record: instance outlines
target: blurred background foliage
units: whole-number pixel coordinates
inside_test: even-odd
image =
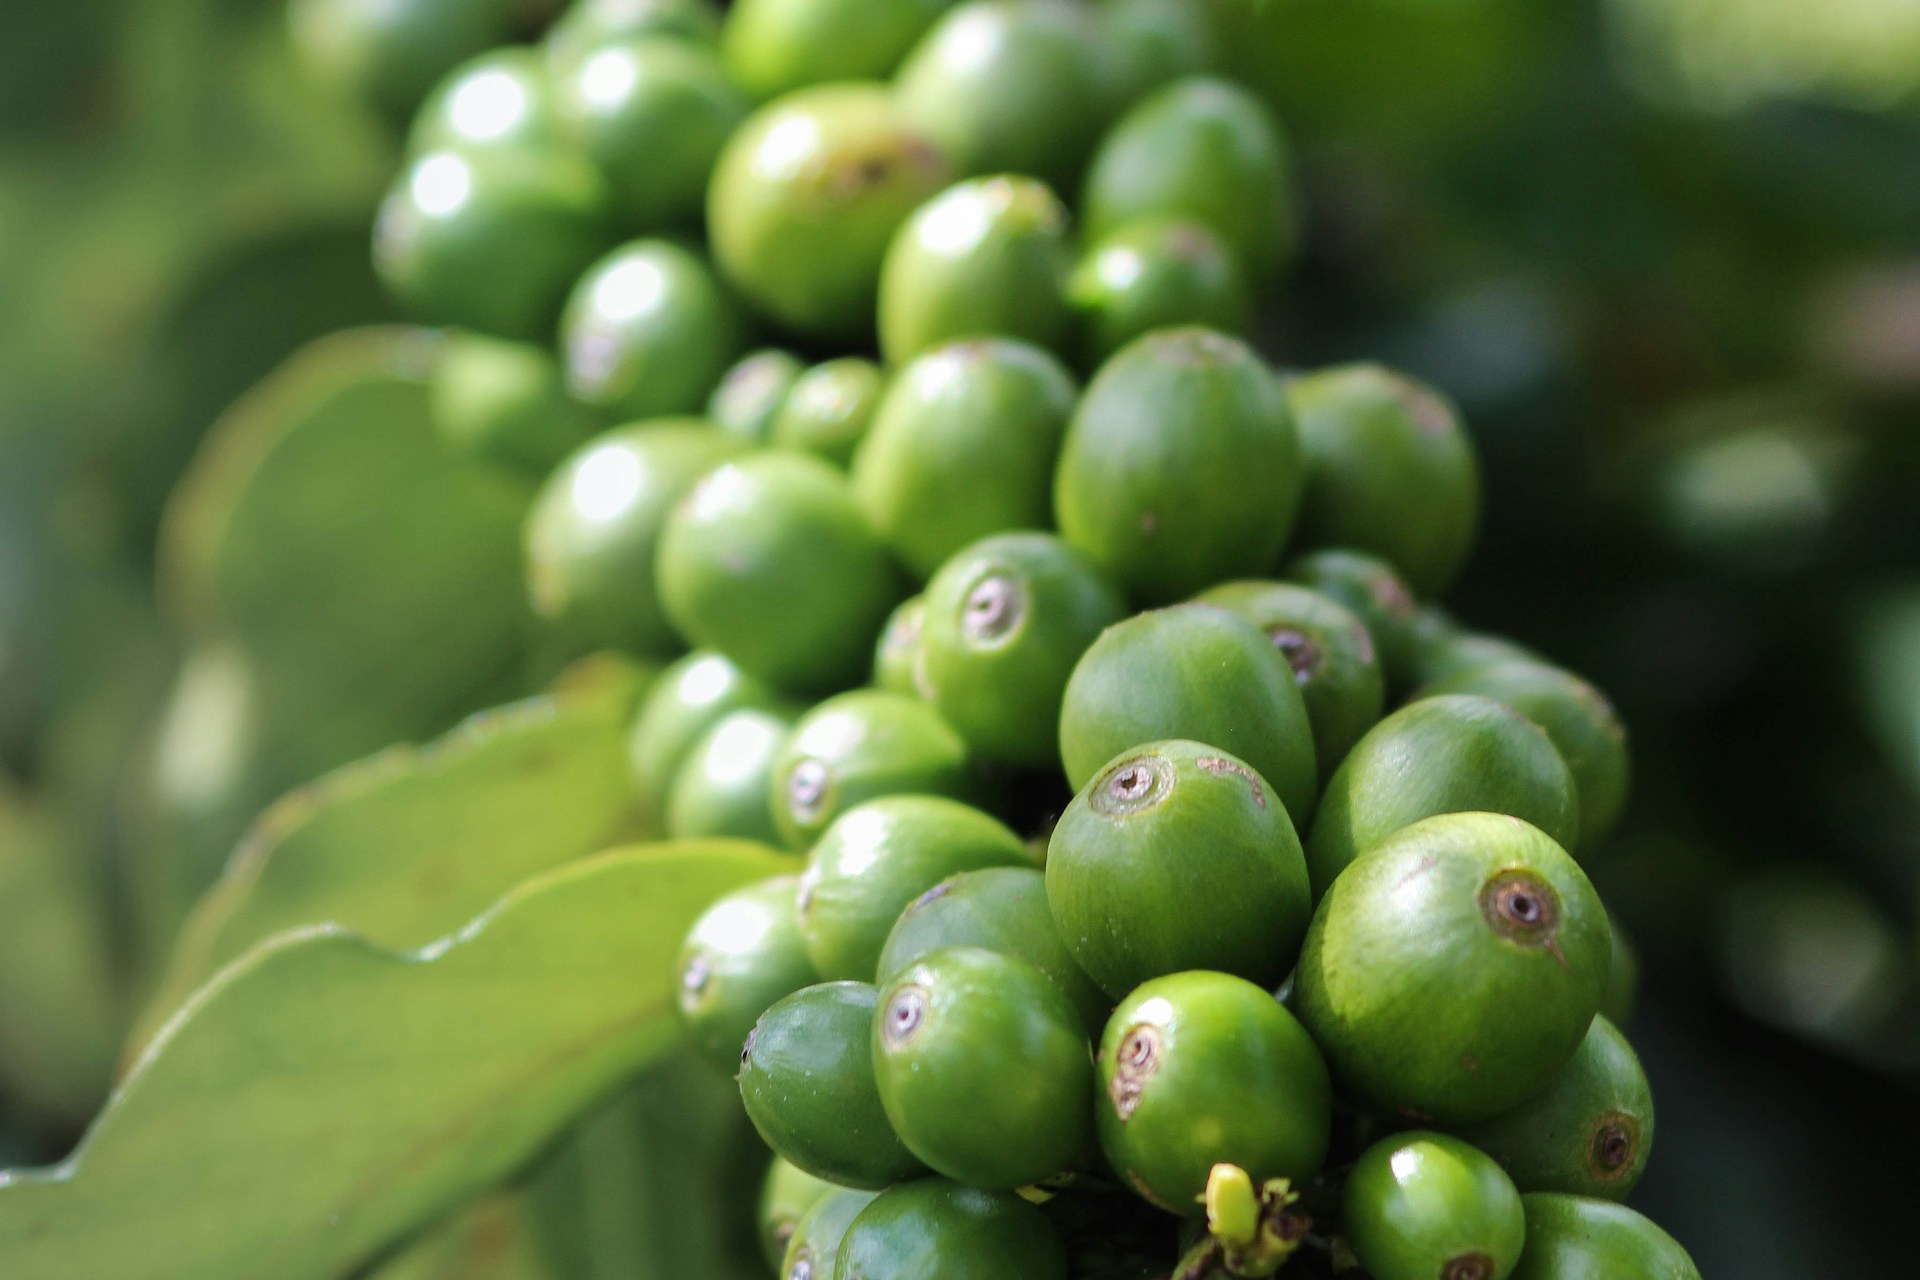
[[[1661,1099],[1661,1142],[1641,1199],[1713,1275],[1908,1274],[1902,1211],[1920,1188],[1907,1151],[1920,1127],[1920,168],[1920,9],[1904,0],[1215,0],[1245,75],[1272,97],[1298,146],[1310,231],[1305,258],[1276,304],[1268,350],[1289,366],[1375,355],[1436,381],[1464,403],[1488,465],[1488,518],[1478,557],[1451,604],[1467,622],[1535,644],[1607,688],[1634,729],[1638,784],[1627,822],[1591,869],[1642,953],[1646,992],[1634,1033]],[[242,394],[312,338],[393,317],[368,267],[367,226],[399,149],[390,125],[312,82],[289,49],[283,0],[69,0],[0,8],[0,599],[0,1165],[57,1159],[99,1105],[126,1029],[187,910],[256,812],[285,788],[397,740],[419,740],[532,685],[541,668],[520,614],[516,539],[525,486],[444,455],[426,432],[405,357],[339,340],[308,354],[265,403]],[[349,512],[353,549],[303,545],[300,511]],[[343,397],[327,393],[326,369],[371,359],[391,370]],[[433,1244],[456,1260],[476,1217]],[[510,1223],[520,1199],[482,1209]]]

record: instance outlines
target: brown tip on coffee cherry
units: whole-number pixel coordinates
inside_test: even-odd
[[[967,596],[962,610],[961,630],[969,640],[985,643],[999,640],[1016,628],[1024,613],[1024,603],[1018,582],[1006,574],[996,573],[979,582]]]
[[[1447,1261],[1440,1274],[1440,1280],[1492,1280],[1495,1270],[1491,1259],[1484,1253],[1474,1252],[1457,1256]]]
[[[712,966],[705,953],[695,953],[688,961],[681,974],[681,987],[683,995],[690,999],[696,998],[704,992],[710,983],[712,975]]]
[[[1352,637],[1358,654],[1362,662],[1368,664],[1375,663],[1377,656],[1376,649],[1371,633],[1363,625],[1352,629]]]
[[[1445,436],[1452,432],[1455,424],[1454,415],[1443,400],[1429,389],[1403,377],[1395,377],[1396,393],[1409,418],[1420,432],[1429,436]]]
[[[1632,1165],[1639,1146],[1638,1125],[1632,1118],[1622,1113],[1615,1112],[1602,1116],[1594,1128],[1588,1147],[1588,1165],[1595,1177],[1603,1181],[1611,1181],[1624,1175]]]
[[[1145,1085],[1159,1069],[1162,1052],[1162,1039],[1159,1027],[1142,1023],[1128,1029],[1116,1051],[1113,1074],[1108,1087],[1108,1095],[1117,1117],[1123,1123],[1128,1120],[1140,1101]]]
[[[1162,755],[1144,754],[1119,762],[1097,781],[1089,795],[1089,803],[1095,812],[1105,815],[1130,815],[1152,807],[1164,799],[1173,788],[1173,772],[1170,764]]]
[[[1484,885],[1480,898],[1482,915],[1495,932],[1511,941],[1525,946],[1550,947],[1556,943],[1560,910],[1557,895],[1551,886],[1532,872],[1521,869],[1511,869],[1495,875]]]
[[[1390,615],[1404,619],[1410,619],[1416,610],[1413,598],[1398,581],[1389,578],[1376,581],[1372,587],[1372,593],[1377,603]]]
[[[795,764],[789,775],[786,790],[790,812],[800,821],[809,822],[817,818],[823,812],[828,788],[828,769],[822,761],[810,757]]]
[[[1286,659],[1298,684],[1307,684],[1324,667],[1324,655],[1319,645],[1306,633],[1295,628],[1279,627],[1268,632],[1272,644]]]
[[[883,1015],[882,1040],[890,1048],[898,1048],[910,1043],[924,1024],[927,1008],[926,994],[923,988],[910,985],[901,988],[891,997]]]

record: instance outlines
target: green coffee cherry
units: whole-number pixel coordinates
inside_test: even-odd
[[[743,319],[704,261],[686,249],[664,240],[637,240],[601,259],[580,281],[568,303],[560,338],[569,388],[581,401],[632,418],[695,413],[746,344]]]
[[[1411,589],[1389,563],[1364,553],[1344,550],[1323,550],[1295,557],[1283,564],[1279,577],[1314,589],[1348,608],[1365,624],[1376,645],[1390,689],[1411,687],[1416,681],[1416,605]]]
[[[756,1217],[764,1256],[778,1275],[786,1276],[783,1263],[800,1223],[817,1204],[843,1189],[797,1168],[779,1156],[773,1156],[763,1183]],[[845,1191],[844,1194],[860,1196],[860,1208],[872,1197],[868,1193]],[[847,1222],[858,1208],[847,1214]],[[830,1262],[826,1274],[831,1275]]]
[[[557,362],[541,347],[457,331],[447,334],[430,381],[430,414],[439,437],[459,453],[530,476],[542,477],[591,436],[599,425],[594,413],[567,396]]]
[[[1032,865],[1018,836],[993,817],[942,795],[888,795],[850,808],[830,824],[810,852],[800,891],[799,918],[809,955],[823,977],[871,980],[877,973],[880,956],[890,930],[908,904],[952,874],[989,867]]]
[[[1414,626],[1416,660],[1413,665],[1411,683],[1423,687],[1441,684],[1486,666],[1511,662],[1540,663],[1545,661],[1538,654],[1505,637],[1463,630],[1438,608],[1427,605],[1417,611]]]
[[[749,353],[734,364],[723,376],[707,402],[706,415],[719,429],[755,444],[765,444],[771,432],[773,420],[791,388],[807,367],[798,357],[785,350],[770,348]]]
[[[828,361],[806,370],[795,381],[771,420],[769,440],[773,447],[812,454],[844,470],[867,431],[884,390],[884,376],[877,364],[862,358],[848,357]]]
[[[1418,1131],[1393,1135],[1367,1149],[1352,1168],[1343,1193],[1343,1222],[1347,1236],[1366,1272],[1376,1280],[1504,1280],[1515,1267],[1525,1240],[1526,1223],[1519,1192],[1497,1163],[1469,1144],[1443,1134]]]
[[[785,710],[777,694],[758,680],[742,672],[724,656],[710,651],[696,651],[672,663],[653,684],[638,710],[628,740],[629,771],[640,816],[649,827],[663,830],[670,795],[682,764],[711,728],[735,712],[748,710],[779,714]]]
[[[1294,978],[1292,1006],[1320,1046],[1347,1094],[1366,1104],[1429,1123],[1461,1124],[1490,1119],[1545,1089],[1574,1055],[1598,1007],[1608,968],[1609,926],[1595,891],[1569,855],[1535,827],[1505,814],[1455,813],[1426,819],[1396,833],[1356,862],[1334,882],[1314,915]]]
[[[886,796],[927,795],[966,799],[976,790],[964,742],[933,708],[914,697],[878,690],[858,690],[831,698],[815,706],[799,721],[777,761],[771,793],[776,820],[790,847],[807,848],[839,815],[864,802]]]
[[[1544,1092],[1487,1121],[1460,1129],[1458,1134],[1497,1160],[1522,1191],[1550,1191],[1624,1201],[1639,1179],[1651,1149],[1654,1123],[1653,1101],[1646,1077],[1629,1042],[1605,1017],[1596,1017],[1577,1051]]]
[[[1066,1280],[1069,1274],[1067,1248],[1040,1211],[1015,1194],[968,1187],[940,1178],[925,1178],[890,1188],[859,1213],[844,1236],[834,1280]]]
[[[617,647],[642,656],[669,656],[679,645],[661,604],[655,571],[656,550],[670,511],[705,473],[742,451],[745,446],[696,419],[666,419],[620,428],[594,438],[562,464],[547,481],[529,514],[526,537],[529,591],[535,614],[584,648]]]
[[[1359,739],[1380,719],[1385,699],[1384,678],[1371,634],[1355,614],[1326,595],[1292,584],[1262,581],[1239,581],[1210,588],[1195,600],[1227,609],[1257,626],[1286,658],[1302,694],[1314,736],[1316,758],[1322,778],[1331,775]]]
[[[1256,281],[1271,276],[1292,251],[1295,234],[1289,191],[1289,159],[1284,141],[1266,106],[1249,91],[1221,78],[1194,76],[1171,83],[1140,102],[1121,118],[1101,143],[1088,172],[1081,205],[1087,235],[1097,240],[1145,214],[1192,217],[1217,231]]]
[[[1479,523],[1479,473],[1475,452],[1455,407],[1432,388],[1375,364],[1354,364],[1325,370],[1291,380],[1287,390],[1298,424],[1308,474],[1298,537],[1309,546],[1349,547],[1374,553],[1394,564],[1420,596],[1442,594],[1465,563]]]
[[[1609,701],[1595,686],[1564,670],[1542,662],[1506,660],[1472,667],[1425,687],[1420,695],[1471,694],[1489,697],[1509,707],[1543,729],[1567,765],[1576,787],[1580,817],[1578,847],[1588,848],[1608,834],[1624,806],[1630,773],[1626,731]]]
[[[797,927],[796,906],[798,876],[777,876],[724,896],[701,916],[690,932],[677,962],[677,1007],[687,1039],[701,1056],[730,1074],[737,1069],[745,1039],[763,1013],[777,1001],[819,980],[809,961]]]
[[[1526,1220],[1526,1241],[1519,1263],[1508,1280],[1586,1280],[1590,1277],[1656,1280],[1700,1280],[1700,1274],[1686,1250],[1661,1228],[1636,1211],[1612,1202],[1562,1194],[1536,1193],[1522,1196]]]
[[[801,1170],[842,1186],[877,1189],[926,1172],[894,1134],[880,1104],[869,1045],[878,994],[872,985],[859,982],[829,982],[801,989],[771,1005],[752,1029],[740,1058],[739,1084],[747,1115],[770,1148]]]
[[[1256,353],[1239,340],[1212,330],[1194,327],[1154,331],[1117,352],[1094,377],[1074,413],[1062,447],[1054,489],[1055,514],[1063,537],[1113,574],[1136,598],[1152,604],[1181,599],[1226,579],[1257,576],[1274,563],[1292,528],[1303,476],[1297,433],[1280,384]]]
[[[1011,533],[986,538],[960,551],[928,583],[921,635],[925,680],[931,700],[978,758],[1046,769],[1057,767],[1058,726],[1065,689],[1078,661],[1103,630],[1126,615],[1125,600],[1090,561],[1049,533]]]
[[[1563,846],[1572,847],[1580,832],[1576,783],[1547,735],[1524,717],[1492,699],[1463,694],[1421,699],[1382,720],[1357,743],[1329,780],[1307,841],[1307,859],[1317,899],[1353,861],[1400,829],[1431,815],[1471,811],[1504,812],[1526,820]]]
[[[413,154],[443,149],[467,151],[496,147],[552,148],[558,145],[559,136],[545,60],[533,49],[516,47],[492,50],[457,67],[436,88],[415,117],[408,135],[408,150]]]
[[[1036,967],[1068,997],[1088,1034],[1097,1034],[1104,1025],[1112,1003],[1073,958],[1061,937],[1048,905],[1045,874],[1033,866],[1003,866],[964,872],[947,878],[918,897],[901,912],[888,935],[878,963],[877,979],[883,986],[918,959],[946,947],[978,947],[1016,957]]]
[[[719,720],[695,743],[672,779],[665,810],[665,832],[670,839],[689,839],[722,837],[752,840],[776,846],[782,842],[769,801],[772,774],[790,729],[790,718],[760,709],[740,709]]]
[[[815,691],[847,686],[864,676],[878,631],[902,594],[896,573],[837,471],[818,459],[798,454],[763,453],[721,466],[700,481],[667,520],[659,542],[657,570],[661,603],[680,633],[695,644],[720,650],[746,671],[784,690]]]
[[[881,989],[872,1042],[876,1076],[886,1114],[907,1147],[938,1172],[974,1187],[1009,1190],[1058,1174],[1082,1156],[1092,1145],[1093,1068],[1084,1025],[1067,996],[1039,969],[1018,957],[964,945],[940,949],[916,960]]]
[[[875,688],[912,697],[923,697],[924,672],[922,664],[925,600],[923,595],[916,595],[901,603],[889,618],[876,645],[871,683]]]
[[[863,509],[895,555],[921,580],[931,576],[948,557],[979,538],[1009,530],[1050,528],[1053,479],[1059,448],[1078,391],[1073,378],[1054,356],[1027,344],[997,339],[972,339],[927,352],[905,366],[893,377],[851,467],[852,484]]]
[[[763,100],[813,85],[852,80],[880,80],[889,77],[911,46],[953,0],[735,0],[721,32],[721,52],[733,81],[755,98]]]
[[[703,209],[707,183],[723,145],[749,111],[748,101],[731,85],[715,53],[703,45],[667,35],[627,37],[595,47],[555,87],[555,111],[562,134],[591,158],[608,180],[615,217],[620,224],[642,233],[698,225]]]
[[[295,55],[323,82],[368,104],[389,120],[404,120],[443,76],[469,58],[510,40],[520,7],[512,0],[292,0],[288,12]]]
[[[1108,0],[1098,11],[1100,41],[1105,50],[1108,115],[1119,115],[1148,93],[1173,80],[1206,72],[1218,61],[1217,35],[1208,8],[1181,0]]]
[[[931,140],[902,116],[889,89],[879,84],[845,83],[805,89],[769,103],[740,126],[721,154],[708,193],[708,227],[714,257],[723,274],[754,307],[786,327],[811,336],[849,338],[871,332],[881,262],[894,231],[920,203],[949,182],[950,165]]]
[[[1454,615],[1438,604],[1416,606],[1410,626],[1412,662],[1411,668],[1417,683],[1424,683],[1429,664],[1444,660],[1444,656],[1459,639],[1467,633]]]
[[[632,38],[668,36],[711,47],[718,38],[721,12],[713,0],[574,0],[549,31],[544,45],[556,79],[571,75],[593,51],[614,42]]]
[[[1502,635],[1487,635],[1481,631],[1460,631],[1456,629],[1441,643],[1428,643],[1423,647],[1417,672],[1421,686],[1439,685],[1492,666],[1504,666],[1510,662],[1540,664],[1548,664],[1547,660],[1527,647]],[[1435,610],[1422,608],[1421,623]]]
[[[961,338],[995,336],[1024,340],[1051,350],[1062,345],[1067,326],[1065,287],[1068,268],[1067,211],[1045,183],[1015,175],[1001,175],[960,183],[923,204],[896,232],[884,261],[880,283],[878,320],[881,349],[888,363],[898,366],[929,349]]]
[[[1296,827],[1303,827],[1312,814],[1317,788],[1313,740],[1306,707],[1287,660],[1251,622],[1212,605],[1186,604],[1134,616],[1107,629],[1079,660],[1067,685],[1059,720],[1060,754],[1069,785],[1082,788],[1122,752],[1142,743],[1174,738],[1203,742],[1246,761],[1270,784]]]
[[[961,174],[1019,173],[1032,175],[1060,189],[1071,189],[1098,139],[1103,81],[1093,18],[1085,7],[1067,0],[973,0],[950,10],[910,53],[895,77],[903,111],[950,156]]]
[[[853,1219],[878,1195],[877,1191],[834,1187],[797,1222],[784,1254],[777,1264],[780,1280],[832,1280],[842,1240]]]
[[[1152,215],[1122,224],[1090,246],[1070,275],[1066,293],[1077,322],[1079,352],[1084,367],[1096,368],[1118,350],[1154,329],[1196,324],[1239,336],[1247,329],[1249,304],[1246,283],[1234,251],[1207,225],[1185,217]]]
[[[482,152],[433,151],[420,156],[401,174],[381,206],[374,239],[374,264],[383,284],[409,312],[424,322],[459,325],[496,336],[532,342],[548,341],[570,286],[606,245],[604,185],[584,159],[561,151],[499,148]]]
[[[1331,1132],[1331,1092],[1326,1064],[1304,1029],[1265,989],[1227,974],[1198,971],[1165,976],[1144,984],[1119,1004],[1108,1023],[1098,1051],[1097,1071],[1101,1094],[1096,1110],[1100,1142],[1111,1165],[1137,1193],[1169,1212],[1197,1217],[1211,1168],[1218,1162],[1239,1165],[1258,1181],[1283,1176],[1300,1183],[1318,1172],[1326,1158]]]
[[[1048,900],[1062,938],[1078,963],[1111,995],[1120,996],[1147,979],[1188,969],[1215,969],[1272,987],[1291,969],[1311,913],[1305,865],[1292,824],[1265,781],[1242,760],[1198,742],[1162,741],[1130,749],[1109,763],[1075,797],[1052,832],[1046,866]]]
[[[1600,1011],[1615,1027],[1623,1027],[1630,1021],[1637,1006],[1640,968],[1637,951],[1628,934],[1615,922],[1611,924],[1612,946],[1609,971]]]

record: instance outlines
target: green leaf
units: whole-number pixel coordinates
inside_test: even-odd
[[[338,334],[311,345],[241,401],[216,425],[169,505],[162,541],[162,588],[174,612],[192,634],[231,642],[252,669],[272,793],[390,744],[436,734],[520,681],[528,631],[520,557],[520,526],[530,494],[525,482],[443,451],[430,424],[425,376],[436,350],[431,337],[413,330],[369,329]]]
[[[541,1241],[534,1232],[530,1208],[523,1194],[507,1190],[489,1193],[455,1213],[370,1274],[367,1280],[570,1280],[564,1272],[557,1271],[547,1262]]]
[[[122,1015],[119,993],[114,984],[104,908],[75,852],[45,817],[9,789],[0,790],[0,1078],[10,1093],[67,1124],[84,1120],[98,1103],[110,1078],[113,1048]]]
[[[265,776],[273,769],[260,738],[258,682],[247,657],[231,644],[215,641],[196,645],[183,654],[153,728],[151,749],[127,782],[130,848],[123,857],[136,975],[149,984],[169,955],[184,918],[244,833],[249,819],[273,797]]]
[[[792,859],[737,841],[634,847],[560,869],[524,885],[459,934],[409,955],[386,951],[335,927],[313,927],[272,938],[221,972],[160,1033],[71,1159],[54,1169],[0,1175],[0,1252],[9,1273],[41,1280],[226,1280],[333,1280],[512,1172],[613,1087],[674,1045],[673,960],[684,931],[713,898],[760,877],[791,869]]]
[[[406,329],[364,329],[334,335],[307,347],[234,406],[214,427],[168,506],[160,545],[161,591],[191,653],[163,719],[149,783],[152,811],[142,818],[136,914],[148,943],[163,949],[250,821],[275,796],[395,742],[414,742],[444,732],[469,713],[526,692],[528,623],[520,560],[520,524],[530,493],[524,481],[449,454],[430,425],[425,377],[437,350],[432,334]]]
[[[257,821],[226,870],[190,915],[132,1043],[140,1045],[216,970],[263,939],[297,926],[332,922],[390,949],[416,948],[453,931],[525,878],[633,837],[624,735],[638,689],[631,679],[602,688],[540,698],[481,714],[428,748],[397,748],[339,771],[274,803]]]
[[[643,1074],[594,1111],[514,1186],[484,1195],[433,1227],[373,1272],[368,1280],[682,1280],[765,1280],[766,1269],[755,1228],[758,1194],[771,1156],[747,1121],[733,1080],[683,1049]]]
[[[1771,98],[1791,97],[1873,109],[1912,95],[1920,85],[1920,9],[1879,0],[1829,0],[1815,7],[1791,0],[1616,0],[1603,7],[1615,48],[1632,82],[1693,105],[1722,110],[1742,109]]]
[[[746,1118],[735,1082],[704,1060],[682,1051],[653,1069],[591,1115],[525,1182],[528,1203],[549,1259],[568,1280],[673,1280],[694,1275],[706,1280],[763,1280],[767,1269],[755,1232],[756,1205],[770,1156]]]

